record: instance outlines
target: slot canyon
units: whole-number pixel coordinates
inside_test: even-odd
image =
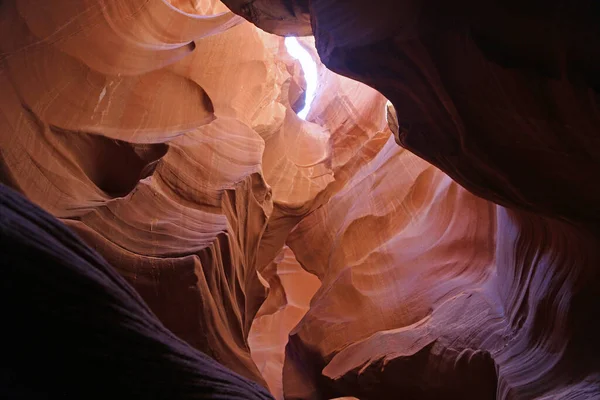
[[[370,0],[0,0],[0,208],[2,336],[0,398],[5,399],[422,399],[600,399],[600,0]],[[313,59],[310,73],[290,50],[292,44]]]

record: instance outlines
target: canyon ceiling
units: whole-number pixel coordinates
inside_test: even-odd
[[[330,399],[347,396],[362,399],[600,399],[600,5],[599,1],[515,0],[254,0],[3,0],[0,4],[0,206],[3,322],[9,336],[2,365],[1,395],[46,398],[223,398]],[[317,63],[317,92],[305,121],[296,115],[305,104],[306,81],[300,63],[287,53],[283,39],[294,34]]]

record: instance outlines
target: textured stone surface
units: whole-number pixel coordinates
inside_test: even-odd
[[[89,399],[122,398],[193,399],[272,399],[263,387],[234,373],[182,341],[166,329],[131,286],[97,253],[91,249],[62,223],[4,185],[0,185],[0,247],[2,251],[2,272],[5,278],[0,283],[3,316],[8,323],[3,336],[5,343],[0,368],[2,372],[1,398]]]
[[[308,35],[312,33],[310,22],[309,7],[309,0],[285,0],[281,1],[261,0],[226,0],[222,2],[228,6],[231,10],[268,32],[284,36],[289,35],[302,36]]]
[[[595,2],[544,2],[336,1],[233,1],[57,0],[49,4],[23,0],[5,0],[0,6],[0,105],[0,178],[70,227],[126,279],[170,332],[230,369],[269,388],[275,398],[304,399],[359,398],[586,399],[600,397],[598,327],[593,317],[599,311],[599,141],[600,11]],[[265,33],[247,21],[275,34],[315,34],[299,40],[316,59],[320,84],[306,122],[294,113],[303,107],[305,79],[298,63],[286,53],[282,37]]]
[[[399,128],[397,139],[400,144],[439,167],[464,186],[475,193],[498,203],[579,222],[598,224],[600,191],[595,183],[599,164],[599,143],[600,39],[600,6],[592,0],[566,4],[560,1],[524,2],[487,0],[452,3],[434,0],[391,1],[379,0],[370,3],[354,0],[342,3],[332,0],[311,1],[310,13],[318,51],[323,62],[332,70],[359,80],[381,91],[394,105],[398,112]]]

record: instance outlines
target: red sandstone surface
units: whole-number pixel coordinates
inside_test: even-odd
[[[6,0],[0,3],[0,180],[61,221],[92,249],[67,244],[61,258],[85,261],[120,284],[106,287],[131,315],[142,313],[147,328],[134,330],[141,337],[157,337],[186,390],[157,398],[194,398],[194,375],[187,366],[203,369],[203,353],[239,375],[231,384],[261,399],[251,380],[265,387],[276,399],[585,399],[600,398],[600,326],[595,319],[600,309],[600,11],[597,1],[533,1],[347,0],[194,1],[172,0]],[[282,35],[309,35],[299,40],[316,59],[319,78],[316,98],[305,122],[295,114],[304,104],[305,78],[298,62],[286,53]],[[30,235],[37,244],[68,236],[57,222],[39,224],[60,226]],[[6,210],[4,235],[22,231],[20,219]],[[32,207],[21,213],[33,221],[50,219]],[[82,250],[99,253],[94,262],[81,255]],[[111,315],[107,323],[130,325]],[[129,373],[144,376],[143,367]]]

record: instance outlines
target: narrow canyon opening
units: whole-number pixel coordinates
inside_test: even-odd
[[[0,360],[0,398],[101,399],[189,399],[204,398],[302,400],[341,399],[588,399],[600,397],[600,327],[592,322],[600,309],[600,184],[600,118],[596,77],[600,76],[600,9],[593,0],[466,4],[446,1],[219,0],[5,0],[0,3],[0,231],[1,264],[0,295],[7,344]]]
[[[306,83],[305,100],[303,109],[298,112],[298,116],[302,119],[306,119],[311,107],[311,105],[316,95],[317,85],[317,69],[315,61],[307,50],[299,43],[298,38],[289,36],[285,38],[285,45],[287,50],[291,56],[300,61]]]

